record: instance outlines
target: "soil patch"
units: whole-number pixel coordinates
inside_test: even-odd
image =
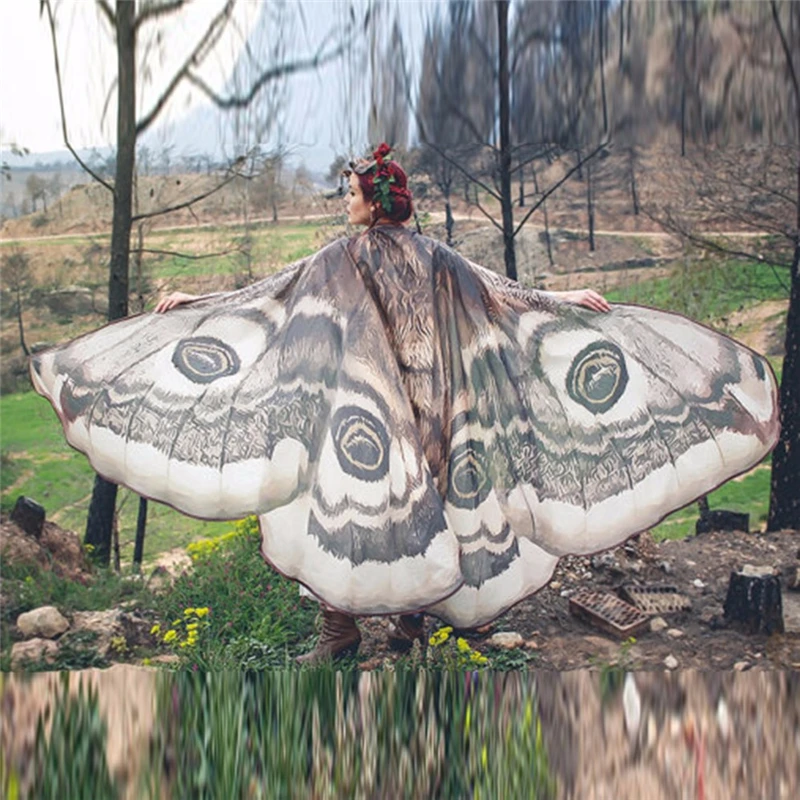
[[[665,670],[665,660],[671,655],[678,669],[725,670],[800,669],[800,592],[789,589],[783,580],[783,610],[786,633],[771,635],[746,635],[727,625],[723,617],[723,607],[731,571],[746,564],[772,567],[786,575],[800,566],[800,530],[772,533],[714,532],[679,540],[654,541],[646,534],[622,547],[594,557],[567,556],[561,560],[551,583],[535,595],[515,606],[486,630],[463,633],[475,649],[491,653],[490,636],[499,631],[517,631],[530,646],[521,650],[531,666],[555,670],[602,669],[615,665],[637,670]],[[569,608],[569,597],[581,589],[615,593],[623,584],[670,585],[689,598],[692,607],[687,611],[662,615],[668,627],[658,633],[647,629],[637,634],[634,642],[625,642],[572,615]],[[359,654],[369,667],[393,658],[386,645],[386,620],[373,619],[362,622],[365,635]],[[438,626],[429,620],[431,629]]]

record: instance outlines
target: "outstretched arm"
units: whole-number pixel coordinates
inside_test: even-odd
[[[610,311],[611,307],[607,300],[600,294],[591,289],[577,290],[558,292],[548,292],[560,301],[583,306],[595,311],[602,312]]]
[[[182,292],[173,292],[168,295],[162,296],[159,300],[154,310],[155,313],[163,313],[184,304],[199,300],[207,295],[194,295]]]

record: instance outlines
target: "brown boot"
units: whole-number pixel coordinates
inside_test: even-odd
[[[311,666],[316,665],[326,660],[333,660],[356,652],[361,642],[361,635],[353,616],[324,607],[322,608],[323,626],[315,648],[309,652],[295,659],[298,664]]]
[[[419,641],[421,645],[425,645],[425,636],[424,613],[400,615],[389,627],[388,642],[392,650],[403,652],[411,649],[415,640]]]

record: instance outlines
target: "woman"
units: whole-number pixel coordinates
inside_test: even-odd
[[[402,644],[421,636],[423,608],[461,628],[484,624],[547,583],[561,554],[589,554],[615,545],[759,461],[778,439],[775,379],[765,361],[745,347],[676,315],[627,305],[614,308],[592,290],[556,294],[526,290],[404,226],[413,211],[405,175],[384,144],[349,173],[349,222],[367,226],[365,233],[337,241],[264,281],[236,292],[198,298],[176,293],[158,302],[157,313],[125,320],[32,359],[33,384],[55,404],[70,442],[87,454],[98,473],[203,519],[259,514],[263,556],[280,571],[307,586],[323,603],[323,632],[308,662],[354,649],[361,639],[353,615],[401,614],[392,637]]]

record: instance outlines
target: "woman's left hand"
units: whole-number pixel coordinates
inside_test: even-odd
[[[607,300],[600,294],[593,290],[589,289],[583,290],[576,290],[557,293],[562,300],[569,303],[583,306],[592,310],[600,312],[605,312],[610,311],[611,307]]]

